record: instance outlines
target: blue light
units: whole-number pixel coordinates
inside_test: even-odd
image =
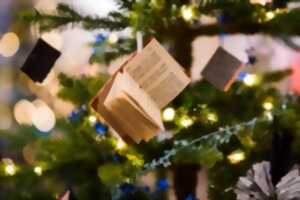
[[[165,178],[161,179],[157,182],[157,190],[159,191],[163,191],[168,189],[169,185],[168,180]]]
[[[243,81],[247,75],[249,73],[245,72],[241,71],[243,72],[240,72],[237,78],[238,81]]]
[[[96,132],[101,135],[104,135],[105,134],[107,130],[107,126],[101,123],[97,123],[95,126]]]

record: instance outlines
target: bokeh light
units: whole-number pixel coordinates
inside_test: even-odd
[[[17,122],[21,125],[32,125],[32,119],[35,112],[35,106],[30,102],[26,100],[21,100],[15,104],[14,109],[14,116]]]
[[[163,112],[163,120],[166,121],[173,121],[175,117],[175,112],[174,108],[168,107],[170,108],[166,108]]]
[[[0,41],[0,54],[5,57],[10,57],[14,55],[18,50],[20,46],[20,42],[18,37],[15,33],[11,32],[4,34]]]

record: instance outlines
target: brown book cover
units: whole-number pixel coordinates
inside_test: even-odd
[[[219,47],[214,54],[203,71],[202,70],[202,75],[204,79],[211,83],[213,85],[218,89],[223,91],[227,91],[233,83],[238,75],[240,71],[242,66],[242,62],[221,47]]]

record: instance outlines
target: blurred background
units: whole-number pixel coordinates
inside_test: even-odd
[[[0,114],[0,129],[4,130],[18,128],[18,124],[34,123],[40,134],[50,129],[54,126],[57,117],[69,115],[74,108],[72,105],[59,99],[56,95],[59,89],[59,85],[57,76],[61,71],[69,75],[80,76],[96,75],[100,71],[106,71],[111,72],[123,59],[118,60],[112,63],[111,66],[89,65],[89,59],[94,50],[87,44],[94,41],[97,35],[101,31],[90,32],[77,28],[71,27],[40,35],[35,27],[24,26],[24,23],[18,18],[21,11],[33,9],[32,7],[45,12],[53,12],[60,1],[71,5],[82,13],[103,16],[107,13],[115,8],[114,2],[110,0],[91,0],[66,0],[62,1],[54,0],[0,0],[0,7]],[[280,69],[292,68],[294,72],[290,78],[279,86],[283,93],[293,92],[300,93],[300,53],[294,49],[286,45],[283,41],[263,35],[221,35],[223,36],[203,37],[198,37],[193,43],[193,54],[192,79],[197,80],[201,79],[200,73],[203,68],[219,45],[223,45],[223,47],[246,63],[250,54],[253,54],[257,59],[254,65],[247,66],[245,71],[255,73]],[[30,80],[19,70],[39,37],[41,37],[54,47],[62,52],[62,55],[45,81],[41,84],[35,84]],[[109,35],[111,40],[116,40],[123,34],[127,34],[127,30]],[[0,143],[0,154],[6,157],[14,157],[8,152],[1,152],[1,145],[6,145]],[[37,113],[33,111],[32,105],[43,108]],[[212,19],[201,19],[203,21]]]
[[[23,98],[34,100],[39,99],[43,100],[58,115],[66,115],[70,113],[73,108],[72,105],[66,103],[56,97],[56,93],[59,87],[57,79],[57,74],[61,72],[71,75],[82,76],[95,74],[100,71],[111,70],[122,61],[113,62],[110,69],[104,66],[91,66],[88,61],[94,50],[87,44],[94,41],[98,32],[90,32],[77,28],[70,27],[63,30],[54,31],[40,35],[35,27],[24,26],[24,24],[19,17],[20,11],[29,10],[33,7],[39,10],[50,13],[54,11],[57,3],[62,2],[70,4],[82,13],[103,16],[107,13],[115,8],[114,1],[106,0],[101,1],[101,5],[97,0],[84,0],[86,1],[72,0],[59,1],[57,0],[35,0],[31,1],[15,0],[2,0],[0,3],[0,71],[0,89],[1,93],[0,100],[0,129],[9,129],[15,127],[15,121],[25,116],[15,116],[21,113],[14,112],[14,105]],[[195,40],[193,46],[193,58],[192,77],[194,81],[200,79],[200,72],[208,61],[210,57],[218,46],[222,43],[225,49],[245,62],[247,61],[248,55],[247,51],[252,50],[257,59],[256,65],[246,68],[250,72],[258,72],[292,67],[295,71],[300,64],[300,54],[295,50],[287,46],[282,41],[262,35],[247,36],[243,35],[225,35],[227,36],[200,37]],[[43,83],[38,85],[34,84],[22,74],[19,70],[38,37],[41,37],[56,48],[62,51],[62,55],[59,59],[51,73]],[[291,91],[300,92],[300,82],[297,78],[298,73],[294,73],[291,79],[282,84],[282,91],[285,92]],[[126,33],[126,30],[121,33],[112,35],[112,39]]]

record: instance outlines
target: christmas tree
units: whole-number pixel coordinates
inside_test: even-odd
[[[20,157],[16,161],[5,157],[1,163],[0,184],[5,199],[56,199],[68,190],[77,199],[140,199],[168,199],[168,191],[172,185],[178,200],[197,199],[196,187],[208,188],[208,196],[209,200],[222,199],[237,199],[234,191],[239,178],[245,175],[253,164],[266,160],[271,160],[272,140],[274,134],[291,134],[293,138],[291,153],[297,163],[299,134],[298,129],[300,118],[297,114],[300,110],[299,98],[295,95],[283,95],[275,85],[292,74],[291,69],[259,74],[242,73],[227,92],[220,91],[206,80],[201,80],[191,83],[178,97],[161,111],[166,131],[149,141],[136,144],[128,144],[121,140],[101,117],[97,118],[98,112],[91,107],[91,101],[109,78],[107,74],[88,77],[73,77],[66,74],[59,74],[61,88],[57,95],[65,101],[69,101],[78,107],[67,117],[58,120],[54,131],[60,134],[44,137],[31,126],[21,126],[17,130],[3,131],[0,135],[1,139],[6,142],[5,151],[13,152]],[[203,35],[220,35],[238,33],[246,34],[263,33],[279,38],[291,46],[296,46],[289,36],[298,35],[300,10],[287,7],[291,1],[275,0],[263,5],[246,0],[220,1],[213,0],[183,1],[145,0],[141,1],[131,0],[117,0],[119,10],[110,12],[106,17],[83,15],[68,5],[59,3],[56,13],[46,14],[36,10],[22,14],[24,21],[38,26],[40,32],[46,32],[55,29],[62,29],[71,24],[90,31],[99,30],[114,32],[130,28],[131,35],[115,39],[100,32],[92,45],[94,52],[90,59],[91,63],[108,64],[119,57],[133,53],[142,44],[138,39],[141,35],[144,44],[154,37],[168,49],[170,53],[185,69],[189,75],[192,61],[192,43],[196,37]],[[153,188],[141,183],[140,178],[150,173],[155,174],[156,184]],[[197,182],[198,171],[206,171],[208,183]],[[203,14],[216,20],[209,24],[202,24],[200,18]],[[253,62],[255,57],[249,57],[249,63]],[[167,178],[171,174],[174,180]]]

